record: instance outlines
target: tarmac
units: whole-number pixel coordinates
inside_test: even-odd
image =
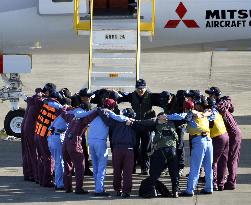
[[[86,177],[84,183],[84,187],[90,191],[88,195],[80,196],[73,193],[67,194],[61,191],[56,192],[51,188],[43,188],[33,182],[23,182],[21,162],[21,148],[20,141],[16,140],[10,141],[0,140],[0,204],[86,204],[96,205],[101,202],[104,205],[125,205],[129,204],[146,205],[178,205],[183,204],[190,205],[202,205],[206,204],[211,205],[217,204],[238,205],[251,205],[251,199],[251,102],[251,52],[214,52],[212,58],[212,53],[208,52],[203,53],[143,53],[141,61],[141,77],[145,79],[152,92],[159,92],[164,90],[175,92],[179,89],[198,89],[203,91],[210,86],[214,85],[219,87],[224,95],[231,95],[235,108],[235,116],[240,125],[243,135],[240,164],[239,165],[237,182],[238,184],[236,190],[232,191],[214,192],[213,195],[196,195],[190,198],[181,197],[177,199],[169,198],[165,198],[143,199],[138,197],[138,190],[140,182],[144,177],[139,174],[133,175],[133,189],[132,196],[128,199],[122,199],[114,196],[112,185],[112,169],[108,166],[107,177],[105,182],[106,190],[112,195],[108,198],[96,197],[92,194],[94,185],[92,177]],[[72,92],[76,92],[82,87],[86,85],[87,77],[87,69],[88,55],[38,55],[33,56],[33,69],[31,74],[26,74],[22,75],[22,79],[24,86],[24,92],[28,95],[32,95],[35,88],[41,87],[48,82],[54,82],[59,88],[68,87]],[[5,116],[9,110],[9,104],[6,102],[0,105],[0,129],[3,128],[3,122]],[[170,188],[170,180],[169,176],[162,176],[161,180]],[[184,190],[186,185],[186,177],[181,177],[181,189]],[[187,153],[185,174],[189,172],[189,158]],[[25,107],[25,102],[20,102],[21,107]],[[198,189],[202,188],[203,184],[199,183]],[[186,152],[189,153],[188,147],[186,142]]]

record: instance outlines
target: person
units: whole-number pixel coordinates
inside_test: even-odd
[[[34,137],[36,119],[41,108],[42,104],[36,103],[37,101],[41,101],[42,94],[42,90],[41,88],[37,88],[36,90],[35,88],[35,93],[32,97],[28,97],[26,96],[24,100],[27,104],[27,105],[24,118],[22,122],[21,131],[21,136],[23,166],[23,170],[24,180],[27,181],[33,181],[38,182],[37,163],[36,155],[36,151]]]
[[[113,172],[114,173],[113,186],[117,196],[121,196],[124,198],[130,197],[130,195],[132,188],[132,177],[134,162],[134,154],[133,149],[135,145],[136,141],[136,134],[134,130],[130,127],[126,125],[126,122],[119,122],[109,117],[109,113],[104,109],[97,111],[99,115],[108,127],[113,130],[112,134],[111,141],[113,148],[112,156]],[[122,110],[123,115],[131,119],[135,117],[134,111],[130,107]]]
[[[199,178],[200,169],[203,164],[205,171],[205,180],[206,178],[205,188],[201,190],[201,194],[213,194],[213,172],[212,168],[213,158],[213,151],[212,140],[209,135],[210,131],[208,117],[212,114],[209,112],[204,113],[204,109],[203,104],[199,103],[195,105],[193,101],[187,100],[184,104],[184,108],[186,113],[179,115],[173,114],[167,116],[167,119],[177,120],[178,118],[182,120],[185,119],[187,120],[187,130],[190,136],[192,145],[191,153],[190,166],[190,172],[188,177],[187,186],[186,190],[179,195],[181,196],[192,197]]]
[[[224,186],[225,191],[226,190],[234,190],[236,187],[237,172],[240,155],[241,144],[242,138],[242,134],[238,124],[235,119],[232,113],[234,112],[234,107],[232,103],[231,99],[229,96],[225,96],[221,97],[221,92],[219,88],[217,87],[211,87],[208,89],[204,91],[209,95],[209,98],[216,100],[216,108],[223,117],[224,122],[229,136],[229,149],[227,166],[228,170],[228,175],[227,180]]]
[[[54,168],[55,174],[54,182],[55,186],[55,190],[64,190],[63,176],[63,172],[64,164],[62,154],[62,147],[65,135],[65,133],[70,122],[73,119],[74,115],[74,108],[72,107],[66,107],[61,110],[61,111],[59,116],[54,120],[49,128],[51,134],[47,137],[48,145],[49,149],[52,157],[55,162],[55,170]],[[63,101],[67,104],[65,105],[70,105],[71,103],[71,99],[64,96],[64,97]]]
[[[210,133],[210,137],[212,138],[213,148],[213,163],[214,191],[223,191],[224,189],[225,175],[226,177],[227,167],[228,156],[229,146],[229,137],[222,117],[216,109],[215,106],[215,101],[209,98],[208,101],[208,106],[211,110],[213,114],[209,117]]]
[[[51,106],[55,102],[55,98],[53,97],[58,97],[57,93],[56,92],[56,85],[52,83],[47,83],[44,87],[42,91],[47,99],[49,103],[42,102],[43,104],[40,110],[36,121],[35,138],[36,143],[38,148],[38,170],[39,182],[41,186],[48,187],[54,187],[54,185],[52,181],[53,169],[53,162],[51,159],[51,154],[49,150],[47,138],[50,133],[49,128],[52,122],[54,121],[58,114],[57,109]]]
[[[93,173],[90,168],[89,156],[88,149],[87,145],[86,132],[83,132],[82,139],[82,143],[81,143],[83,150],[85,161],[84,159],[85,164],[85,168],[84,175],[87,176],[93,176]],[[80,90],[78,94],[80,98],[80,103],[85,105],[86,111],[92,110],[91,109],[91,100],[93,99],[94,95],[91,91],[90,93],[87,88],[84,88]]]
[[[152,123],[150,124],[151,120],[145,129],[150,129],[156,133],[153,139],[154,150],[151,156],[150,160],[150,164],[149,177],[145,180],[148,180],[148,184],[149,188],[154,187],[162,172],[168,167],[169,173],[171,178],[172,186],[172,197],[177,199],[179,188],[179,174],[177,158],[176,149],[178,142],[178,136],[175,130],[175,126],[173,122],[165,119],[164,114],[166,113],[162,112],[158,114],[158,120],[152,120]],[[140,125],[144,125],[146,121],[139,121],[135,120],[137,121],[132,122],[133,126]]]
[[[136,120],[140,120],[149,119],[155,117],[155,113],[152,107],[156,105],[157,107],[159,104],[159,94],[152,93],[147,90],[146,86],[146,82],[144,79],[140,79],[136,81],[135,89],[136,88],[134,92],[130,93],[121,93],[122,95],[123,96],[118,98],[118,103],[124,102],[128,102],[131,103],[132,109],[135,111],[136,115]],[[136,160],[140,159],[141,170],[141,174],[146,175],[148,175],[148,173],[150,162],[149,154],[152,152],[151,133],[148,131],[138,131],[136,140],[137,138],[136,146],[134,150],[135,154],[135,165],[134,172],[136,172]],[[140,156],[138,151],[139,147],[140,145]]]
[[[173,121],[174,125],[175,125],[175,129],[178,136],[177,153],[176,151],[178,164],[179,171],[179,174],[180,178],[183,174],[185,165],[185,149],[184,136],[185,132],[186,122],[185,120],[181,120],[177,121]],[[186,90],[178,90],[176,93],[176,95],[169,94],[170,96],[170,101],[166,109],[164,109],[164,112],[167,114],[180,113],[184,112],[184,104],[186,96]]]
[[[72,175],[73,165],[75,169],[76,183],[75,194],[88,194],[88,191],[84,190],[83,187],[84,165],[84,158],[83,151],[81,143],[82,143],[82,136],[85,129],[88,124],[97,117],[97,113],[94,111],[88,111],[90,112],[85,112],[85,117],[81,118],[75,118],[71,121],[65,134],[65,139],[63,145],[64,172],[64,175],[63,179],[64,181],[64,185],[66,193],[70,193],[73,191],[72,188]],[[82,110],[86,110],[87,107],[83,107],[86,106],[82,104]]]
[[[98,116],[90,123],[88,131],[88,142],[92,159],[93,167],[93,172],[95,184],[95,196],[109,196],[109,193],[106,192],[104,186],[104,182],[106,171],[107,161],[108,157],[107,140],[109,129],[109,127],[105,125],[101,117]],[[103,108],[106,108],[110,110],[113,110],[117,103],[113,100],[108,98],[104,100],[103,104]],[[111,115],[111,117],[123,122],[124,121],[128,120],[128,118],[127,117],[121,118],[121,116],[116,115],[112,112],[109,112],[109,115]],[[79,118],[83,117],[84,112],[77,112],[76,114],[75,112],[75,117]]]

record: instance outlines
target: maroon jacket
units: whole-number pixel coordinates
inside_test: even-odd
[[[225,96],[225,97],[220,98],[218,102],[217,103],[217,109],[221,115],[222,115],[228,132],[236,133],[236,131],[239,131],[239,127],[237,122],[234,117],[232,113],[234,112],[234,107],[229,96]]]
[[[37,118],[42,105],[43,105],[43,102],[41,97],[35,94],[31,97],[28,97],[26,101],[27,103],[27,107],[25,112],[25,116],[22,125],[23,131],[24,133],[34,135],[35,127]]]

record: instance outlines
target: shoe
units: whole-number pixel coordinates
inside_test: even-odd
[[[179,177],[182,177],[183,175],[184,169],[179,169]]]
[[[235,186],[231,185],[230,183],[226,182],[224,186],[224,190],[235,190]]]
[[[224,189],[224,187],[222,186],[218,186],[218,191],[223,191]]]
[[[88,194],[89,192],[89,191],[82,189],[74,192],[76,193],[74,194]]]
[[[235,187],[227,186],[225,184],[224,189],[225,190],[235,190]]]
[[[200,194],[210,195],[214,192],[209,191],[209,192],[204,189],[203,188],[200,192]]]
[[[187,197],[193,197],[195,195],[193,193],[189,193],[185,191],[179,194],[181,195],[178,196]]]
[[[110,194],[104,191],[105,192],[102,192],[94,193],[95,196],[109,196]]]
[[[179,193],[175,191],[172,193],[172,197],[174,198],[178,198],[179,197]]]
[[[122,193],[121,197],[122,196],[124,198],[129,198],[130,196],[130,194],[128,193]]]
[[[52,183],[48,183],[48,184],[43,185],[43,187],[46,187],[51,188],[56,186]]]
[[[116,196],[121,196],[122,194],[122,192],[121,191],[117,191],[116,194]]]
[[[65,190],[65,193],[72,193],[74,191],[71,189],[67,190]]]
[[[199,177],[199,182],[204,183],[206,182],[205,177]]]
[[[63,187],[56,187],[55,185],[55,190],[58,191],[62,191],[66,189]]]
[[[133,174],[136,174],[136,168],[133,169]]]
[[[93,172],[89,169],[86,169],[84,173],[85,176],[93,176]]]
[[[24,181],[36,182],[34,181],[36,180],[32,177],[24,177]]]

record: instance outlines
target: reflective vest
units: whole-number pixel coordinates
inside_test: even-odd
[[[227,131],[222,117],[221,114],[217,113],[215,115],[214,124],[212,128],[210,130],[210,137],[213,138],[217,136],[219,136],[225,134]]]
[[[152,107],[151,98],[151,94],[147,91],[144,93],[143,98],[141,103],[138,95],[136,91],[135,90],[132,94],[132,99],[131,104],[132,108],[136,114],[136,118],[137,120],[141,120],[146,119],[145,116],[146,112],[151,111]]]
[[[201,135],[203,133],[209,133],[210,131],[209,125],[209,121],[208,121],[207,117],[202,117],[204,118],[198,118],[194,119],[194,121],[196,124],[196,128],[194,128],[190,125],[188,123],[187,128],[187,130],[189,134],[193,136],[194,135]]]
[[[50,134],[48,129],[49,127],[56,117],[56,109],[48,105],[44,104],[43,105],[41,109],[37,119],[36,126],[35,134],[39,135],[41,137],[46,137]]]

